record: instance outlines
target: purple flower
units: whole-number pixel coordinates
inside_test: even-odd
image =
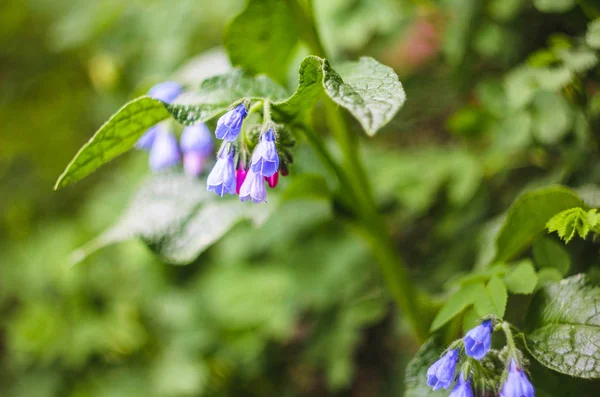
[[[261,140],[253,152],[251,163],[251,167],[252,171],[266,177],[269,177],[276,173],[279,167],[279,159],[274,140],[274,134],[271,128],[266,133],[262,135]]]
[[[474,395],[469,381],[465,379],[463,374],[461,374],[455,386],[449,395],[449,397],[473,397]]]
[[[181,85],[175,82],[171,81],[165,81],[167,82],[160,83],[154,86],[149,90],[148,95],[153,98],[158,99],[164,102],[170,103],[178,96],[182,93],[183,89]]]
[[[199,176],[202,172],[206,160],[206,156],[198,152],[189,152],[183,154],[183,165],[185,174],[190,176],[195,177]]]
[[[247,112],[244,104],[240,104],[235,108],[231,110],[219,118],[216,129],[215,134],[218,139],[223,139],[228,142],[233,142],[239,134],[241,130],[243,121],[247,115]]]
[[[454,382],[455,376],[455,369],[458,359],[458,349],[454,349],[449,351],[432,365],[430,367],[427,372],[427,384],[433,388],[433,390],[437,390],[441,388],[448,388]]]
[[[135,145],[136,149],[150,151],[155,140],[157,135],[160,131],[162,129],[160,124],[152,127],[147,130],[138,140]]]
[[[508,376],[501,390],[500,397],[534,397],[534,388],[523,371],[517,367],[517,363],[512,359],[509,368]]]
[[[236,182],[233,157],[233,151],[227,153],[223,151],[217,161],[207,178],[207,188],[209,191],[213,191],[222,197],[226,194],[235,194]]]
[[[183,153],[196,152],[201,154],[207,156],[211,153],[213,148],[212,135],[210,131],[206,125],[202,123],[191,126],[185,127],[180,139],[180,146]]]
[[[150,151],[149,162],[150,169],[153,171],[158,171],[175,165],[179,163],[181,159],[181,155],[179,149],[175,136],[166,130],[161,130],[156,133],[156,135]]]
[[[266,197],[267,195],[265,186],[265,182],[262,175],[256,173],[251,169],[249,169],[245,179],[240,189],[240,193],[239,194],[241,201],[246,201],[250,199],[255,203],[266,202]]]
[[[207,126],[202,123],[184,128],[180,141],[180,145],[181,149],[184,154],[183,165],[184,163],[184,172],[191,176],[198,176],[202,171],[205,160],[209,156],[212,151],[213,145],[211,133]]]
[[[170,81],[166,82],[160,83],[154,86],[149,90],[148,95],[153,98],[161,100],[168,103],[172,102],[184,89],[177,83]],[[149,151],[151,149],[156,137],[161,129],[160,124],[149,128],[140,139],[136,142],[135,146],[137,149]]]
[[[464,342],[466,354],[478,360],[482,359],[490,349],[491,345],[492,320],[484,320],[481,324],[467,332],[464,338]]]

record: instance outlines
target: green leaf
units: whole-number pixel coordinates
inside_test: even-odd
[[[140,97],[128,103],[109,119],[79,151],[56,182],[55,189],[66,186],[85,177],[102,165],[130,149],[148,128],[169,117],[169,114],[179,122],[186,125],[190,125],[196,122],[204,122],[228,110],[231,105],[244,98],[254,97],[267,98],[276,101],[287,97],[286,91],[265,76],[250,77],[241,70],[234,70],[227,74],[210,78],[204,81],[196,92],[185,93],[178,98],[175,104],[170,105],[158,100],[147,97]]]
[[[357,62],[350,62],[339,65],[334,71],[326,60],[323,65],[324,79],[323,83],[327,94],[333,101],[347,109],[358,120],[365,131],[371,136],[391,120],[404,103],[406,98],[404,90],[395,72],[389,67],[381,64],[372,58],[363,57]]]
[[[589,23],[588,28],[586,35],[586,43],[591,47],[595,49],[600,49],[600,17]]]
[[[575,0],[533,0],[534,5],[538,10],[542,12],[553,13],[562,13],[567,11],[574,7],[576,3]]]
[[[549,282],[555,282],[559,281],[563,278],[563,274],[558,270],[554,268],[543,268],[537,272],[538,278],[538,282],[536,288],[538,288]]]
[[[392,69],[379,63],[372,58],[364,57],[357,62],[342,63],[335,71],[330,65],[328,61],[311,55],[303,60],[299,70],[299,84],[297,90],[290,98],[273,104],[273,109],[280,113],[280,118],[290,120],[305,114],[313,108],[323,88],[328,96],[334,101],[348,110],[354,115],[368,134],[373,135],[393,118],[405,101],[405,94],[398,77]]]
[[[533,265],[529,259],[527,259],[517,263],[513,269],[505,276],[504,281],[509,291],[516,294],[529,294],[533,292],[538,282],[538,278]]]
[[[522,149],[528,147],[532,141],[532,134],[531,130],[532,122],[532,118],[528,112],[524,111],[517,111],[509,114],[501,120],[494,129],[495,145],[501,149],[511,150],[512,149]]]
[[[546,367],[571,376],[582,378],[600,378],[600,309],[600,287],[587,279],[585,275],[580,274],[556,283],[549,283],[537,293],[528,312],[528,330],[526,334],[527,348],[534,358]]]
[[[594,50],[584,47],[582,48],[578,48],[558,51],[558,56],[564,63],[565,67],[575,73],[582,73],[591,69],[598,64],[598,58],[596,55]]]
[[[536,139],[545,144],[556,144],[565,136],[572,124],[572,113],[569,105],[563,97],[557,94],[550,92],[542,91],[535,95],[533,102],[533,134]]]
[[[90,174],[99,167],[114,158],[130,149],[146,130],[157,123],[169,117],[169,113],[162,101],[146,97],[142,97],[133,100],[125,105],[103,125],[87,143],[82,147],[57,181],[54,188],[58,189],[81,179]]]
[[[534,261],[539,268],[553,268],[559,271],[563,276],[568,272],[571,265],[571,260],[567,251],[563,246],[550,238],[544,237],[539,240],[534,244],[532,249]]]
[[[451,320],[474,302],[476,297],[485,294],[483,284],[478,283],[476,284],[469,284],[463,287],[451,296],[437,314],[432,323],[430,331],[435,331]]]
[[[436,337],[432,337],[425,342],[407,366],[405,376],[405,384],[404,397],[444,397],[448,395],[448,391],[443,389],[434,391],[426,383],[427,376],[426,376],[428,368],[437,360],[443,352],[445,348]]]
[[[273,109],[280,112],[288,119],[293,119],[300,115],[304,115],[308,112],[313,109],[318,99],[323,91],[323,65],[324,61],[320,58],[313,56],[309,56],[304,59],[301,64],[298,72],[299,76],[299,81],[298,88],[292,96],[284,101],[273,104]]]
[[[574,237],[576,232],[584,240],[591,229],[598,224],[598,216],[595,209],[590,210],[586,212],[583,208],[577,207],[561,212],[552,217],[548,222],[546,226],[549,232],[554,232],[555,230],[561,239],[562,239],[567,243]]]
[[[463,318],[463,332],[465,333],[476,326],[481,322],[481,317],[475,309],[474,307],[469,309],[468,309]]]
[[[115,225],[99,237],[73,253],[73,262],[79,262],[96,250],[110,244],[134,238],[140,238],[149,245],[166,262],[177,264],[186,264],[194,260],[198,255],[228,232],[234,225],[243,220],[251,220],[256,224],[262,223],[270,214],[274,207],[273,203],[261,205],[249,205],[239,202],[238,197],[222,198],[207,190],[204,182],[179,174],[164,173],[149,178],[141,187],[131,201],[130,205]]]
[[[473,302],[475,311],[480,318],[491,314],[501,318],[504,317],[508,296],[506,288],[503,282],[494,274],[484,288],[480,283],[479,287],[474,294]]]
[[[582,201],[574,192],[567,188],[559,186],[553,186],[539,189],[522,194],[513,204],[509,210],[504,223],[496,241],[497,252],[493,262],[509,261],[525,249],[544,231],[546,223],[550,218],[559,212],[569,208],[577,207],[582,205]]]
[[[493,304],[493,310],[489,314],[493,314],[503,319],[505,313],[508,297],[507,290],[503,282],[497,276],[493,276],[488,283],[486,287],[486,292],[490,297]]]
[[[285,83],[288,62],[298,41],[298,35],[294,13],[288,2],[279,0],[250,0],[244,10],[232,20],[225,34],[224,44],[233,66],[240,66],[245,70],[251,73],[265,73],[281,83]]]

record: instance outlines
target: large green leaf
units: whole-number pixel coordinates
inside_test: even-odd
[[[107,162],[130,149],[146,130],[157,123],[169,117],[169,113],[166,109],[164,103],[158,100],[147,97],[142,97],[133,100],[125,105],[102,126],[96,133],[79,151],[56,182],[55,189],[60,188],[79,180],[90,174],[96,169]]]
[[[236,195],[222,198],[207,190],[204,182],[180,174],[166,173],[150,177],[141,187],[120,219],[109,230],[74,253],[73,260],[78,262],[94,251],[107,245],[133,238],[141,238],[162,258],[169,263],[184,264],[191,262],[202,252],[225,234],[237,223],[245,219],[250,220],[257,224],[262,222],[268,217],[275,206],[271,199],[268,204],[256,205],[240,202]]]
[[[531,354],[543,365],[554,370],[571,376],[583,378],[600,378],[600,287],[594,284],[581,274],[555,283],[548,283],[536,294],[528,313],[528,331],[526,335],[527,347]]]
[[[432,337],[424,343],[417,353],[410,362],[407,367],[405,375],[405,384],[404,397],[444,397],[448,395],[448,391],[443,389],[434,391],[426,383],[427,375],[427,370],[440,356],[444,349],[444,347],[436,337]]]
[[[368,134],[373,135],[382,127],[389,122],[405,102],[406,96],[398,77],[394,71],[389,67],[381,64],[372,58],[363,57],[357,62],[350,62],[339,65],[334,71],[326,60],[323,66],[325,91],[331,99],[348,110],[357,119]]]
[[[299,76],[299,82],[296,92],[289,98],[284,101],[274,104],[273,109],[282,113],[282,117],[289,119],[293,119],[300,115],[304,114],[312,109],[323,91],[323,66],[324,60],[314,56],[309,56],[304,59],[301,64],[298,72]]]
[[[281,100],[287,97],[286,91],[265,76],[250,77],[241,70],[234,70],[227,74],[207,79],[202,83],[197,91],[183,94],[175,103],[170,105],[158,100],[146,97],[137,98],[124,106],[104,124],[80,150],[57,181],[55,189],[63,187],[79,180],[90,174],[97,168],[130,149],[149,127],[171,116],[181,123],[187,125],[208,120],[224,112],[234,103],[244,98],[269,98],[275,101]]]
[[[505,221],[496,241],[497,252],[494,261],[507,261],[513,258],[525,249],[544,231],[546,223],[551,217],[563,210],[583,205],[582,201],[574,192],[567,188],[559,186],[553,186],[527,192],[521,195],[513,204],[509,210]]]
[[[298,41],[298,34],[293,11],[287,1],[280,0],[250,0],[243,12],[232,20],[225,35],[224,44],[233,66],[239,66],[252,73],[265,73],[281,83],[285,82],[288,62],[293,51]]]
[[[299,70],[299,85],[295,93],[289,99],[274,104],[274,108],[280,112],[288,119],[293,118],[312,109],[323,89],[328,96],[335,102],[348,110],[357,119],[368,134],[373,135],[382,127],[390,121],[405,102],[406,97],[398,77],[393,70],[371,58],[363,57],[357,62],[348,62],[340,65],[334,70],[328,61],[311,55],[303,60]]]

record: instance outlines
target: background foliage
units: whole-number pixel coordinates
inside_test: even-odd
[[[52,194],[51,185],[77,148],[126,100],[144,93],[151,84],[172,77],[193,84],[229,66],[220,44],[226,44],[233,62],[253,65],[249,72],[263,72],[294,91],[299,63],[310,52],[294,37],[304,34],[298,21],[272,26],[265,20],[265,33],[246,26],[266,14],[239,16],[226,34],[225,25],[244,8],[244,1],[147,1],[7,1],[0,4],[0,114],[3,124],[0,145],[0,237],[0,394],[10,396],[403,395],[404,369],[418,348],[393,304],[367,247],[344,227],[336,208],[327,200],[333,179],[314,180],[314,173],[328,175],[309,148],[301,142],[295,154],[294,174],[269,209],[271,216],[265,221],[254,211],[243,216],[260,225],[257,231],[250,222],[231,222],[232,229],[186,251],[138,232],[130,222],[124,232],[111,224],[140,205],[140,184],[150,189],[157,178],[148,178],[144,156],[133,152],[71,188]],[[593,241],[597,228],[598,139],[600,108],[598,61],[600,8],[592,1],[460,0],[426,1],[368,0],[315,1],[324,46],[335,64],[367,54],[394,68],[402,80],[408,100],[398,116],[372,140],[365,140],[364,158],[381,208],[418,284],[438,297],[431,308],[432,331],[443,327],[442,339],[455,337],[488,312],[503,316],[527,330],[529,351],[536,359],[552,363],[551,371],[535,363],[531,373],[540,396],[593,395],[599,381],[578,381],[560,374],[574,370],[548,355],[547,323],[585,324],[575,311],[562,318],[526,315],[570,287],[579,295],[582,281],[573,277],[563,289],[544,284],[587,271],[590,283],[598,278],[598,250]],[[407,371],[407,395],[429,395],[416,380],[442,345],[433,339],[424,346]],[[182,204],[204,193],[177,174],[165,175]],[[134,233],[161,255],[156,258],[140,240],[127,241],[93,253],[100,245],[129,238]],[[269,33],[281,40],[254,48],[252,41]],[[267,9],[289,18],[289,10],[262,1]],[[72,268],[70,254],[74,252],[83,262]],[[163,262],[194,262],[184,268]],[[84,245],[105,230],[104,238]]]

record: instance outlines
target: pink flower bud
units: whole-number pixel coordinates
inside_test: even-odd
[[[245,170],[240,164],[236,172],[236,192],[239,196],[241,186],[245,180],[249,170]]]
[[[268,177],[264,177],[264,178],[267,182],[269,187],[271,188],[275,188],[277,186],[279,178],[279,172],[275,172],[272,176]]]

